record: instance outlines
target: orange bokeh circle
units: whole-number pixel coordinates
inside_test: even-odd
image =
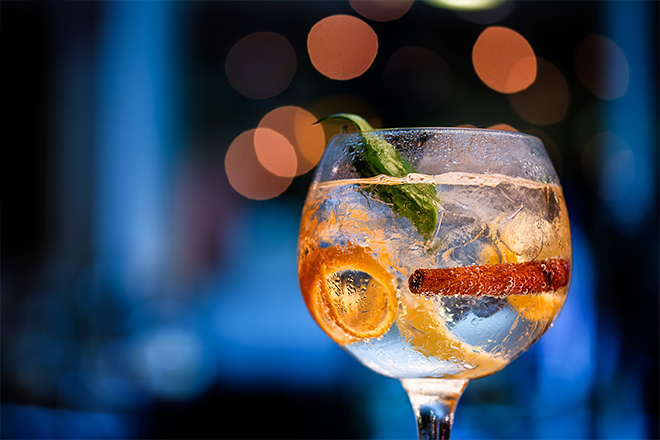
[[[501,123],[490,126],[486,128],[492,130],[507,131],[518,132],[520,131],[510,125],[505,123]]]
[[[532,47],[522,35],[506,27],[492,26],[484,30],[478,38],[473,47],[472,59],[475,70],[480,79],[489,87],[499,92],[509,94],[524,90],[534,82],[536,75],[536,58]]]
[[[255,99],[266,99],[277,95],[284,91],[290,84],[296,71],[297,63],[294,49],[287,39],[281,35],[270,32],[257,32],[243,38],[232,47],[225,60],[225,68],[228,80],[234,89],[245,96]]]
[[[538,125],[549,125],[561,121],[567,113],[570,102],[570,96],[568,84],[562,72],[552,63],[542,58],[537,58],[538,67],[537,78],[531,86],[525,90],[515,94],[509,94],[508,99],[516,113],[528,122]]]
[[[324,150],[325,144],[325,136],[323,127],[319,124],[314,125],[318,118],[308,111],[300,107],[294,106],[282,106],[271,111],[262,118],[259,124],[259,128],[267,128],[276,131],[285,137],[293,147],[295,151],[297,162],[297,168],[294,175],[300,175],[310,170],[318,163]]]
[[[396,20],[406,14],[413,4],[415,0],[349,0],[350,5],[357,13],[366,18],[374,21],[383,22]]]
[[[258,129],[251,129],[240,134],[231,144],[225,156],[225,170],[230,184],[236,191],[247,198],[257,200],[265,200],[276,197],[286,190],[292,181],[292,177],[280,177],[267,170],[260,162],[255,149],[255,135]]]
[[[604,36],[591,34],[581,42],[576,50],[575,57],[576,72],[579,79],[586,89],[600,99],[611,100],[622,97],[628,88],[630,76],[629,65],[625,54],[615,42]]]
[[[322,74],[332,79],[339,80],[347,80],[355,78],[361,75],[372,65],[378,50],[378,39],[376,34],[370,26],[359,18],[347,15],[334,15],[321,20],[314,25],[308,34],[307,47],[312,64]]]
[[[283,177],[295,177],[297,168],[297,157],[294,148],[287,138],[280,133],[269,128],[258,128],[254,134],[254,146],[257,157],[261,165],[276,176]]]

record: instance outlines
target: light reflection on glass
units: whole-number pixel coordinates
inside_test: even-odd
[[[523,131],[528,134],[538,137],[542,141],[545,148],[548,154],[559,177],[561,178],[563,173],[563,159],[561,151],[554,140],[549,134],[542,130],[537,128],[531,128],[523,130]]]

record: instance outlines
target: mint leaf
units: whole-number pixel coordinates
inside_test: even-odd
[[[352,122],[360,132],[360,141],[351,146],[351,156],[353,165],[360,176],[366,178],[384,175],[401,178],[416,172],[415,168],[401,156],[398,150],[388,142],[375,134],[368,131],[374,128],[363,118],[357,115],[346,113],[339,113],[324,117],[317,122],[333,119],[343,119]],[[393,212],[410,220],[414,226],[426,241],[433,236],[437,221],[437,192],[434,185],[428,184],[405,184],[396,186],[382,185],[371,186],[363,190],[382,201],[391,205]]]
[[[318,120],[316,124],[326,121],[326,120],[339,119],[347,120],[351,122],[356,126],[359,131],[366,131],[374,129],[369,122],[365,119],[358,115],[353,114],[349,113],[336,113],[324,117]]]

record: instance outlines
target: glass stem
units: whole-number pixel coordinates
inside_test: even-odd
[[[446,440],[450,438],[454,412],[459,399],[468,384],[468,380],[428,378],[420,379],[402,379],[401,382],[409,397],[416,417],[419,440],[436,440],[441,439]]]

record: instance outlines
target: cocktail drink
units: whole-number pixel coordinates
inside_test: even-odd
[[[570,279],[572,249],[569,223],[561,185],[540,140],[520,133],[487,130],[438,128],[420,129],[369,130],[339,135],[331,139],[312,182],[302,214],[298,258],[300,286],[306,303],[315,321],[337,343],[367,367],[385,376],[400,379],[410,398],[416,414],[420,438],[448,438],[456,404],[468,381],[499,371],[534,343],[552,326],[565,301]]]

